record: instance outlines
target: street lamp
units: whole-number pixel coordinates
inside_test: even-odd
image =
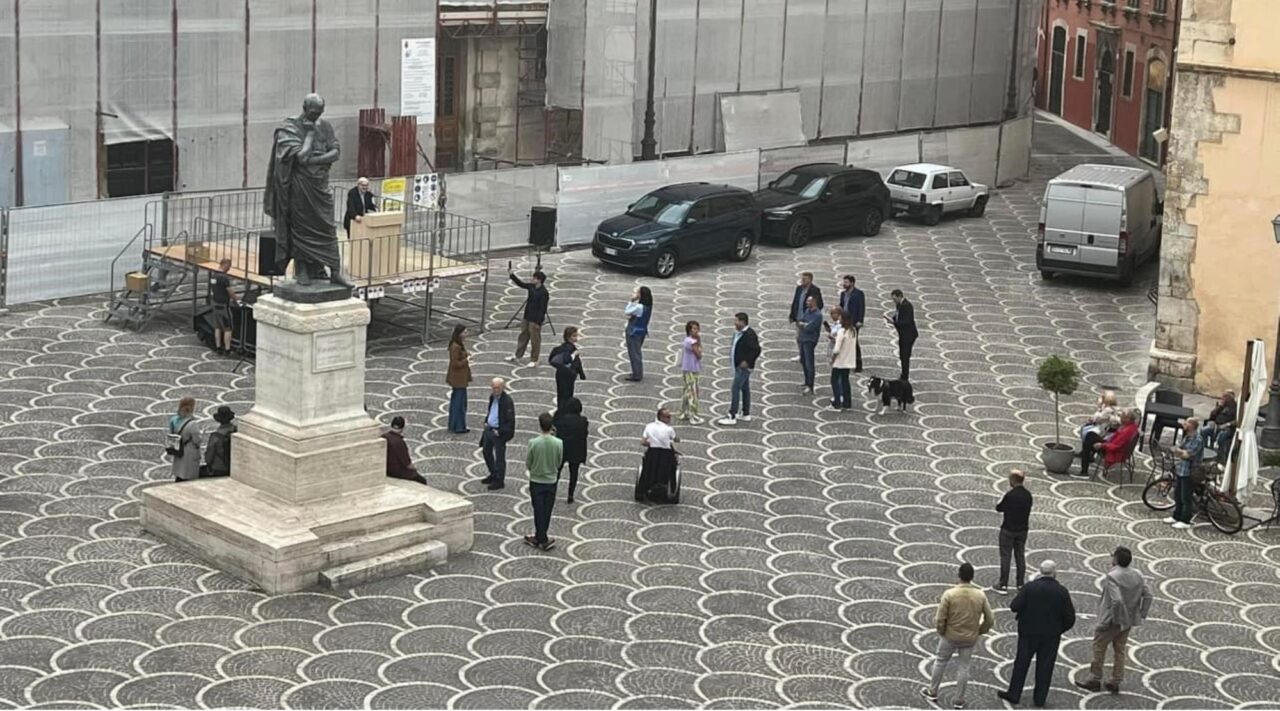
[[[647,65],[646,105],[644,119],[644,132],[641,144],[641,160],[649,161],[657,159],[655,129],[655,75],[656,57],[657,11],[658,0],[650,0],[649,13],[649,35]]]
[[[1269,389],[1269,400],[1266,412],[1266,421],[1260,437],[1259,443],[1262,448],[1269,449],[1280,449],[1280,322],[1278,322],[1277,331],[1277,339],[1274,345],[1275,349],[1271,383]],[[1277,243],[1280,244],[1280,214],[1272,220],[1273,232]]]

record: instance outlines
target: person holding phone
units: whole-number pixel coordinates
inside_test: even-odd
[[[886,313],[884,317],[887,323],[894,327],[898,335],[898,345],[901,367],[900,380],[909,381],[910,361],[914,344],[919,335],[916,323],[914,308],[910,301],[906,299],[901,290],[896,289],[891,292],[892,299],[895,304],[895,311]]]

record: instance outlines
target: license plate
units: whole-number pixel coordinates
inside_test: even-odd
[[[1075,248],[1068,246],[1053,246],[1051,245],[1049,249],[1050,253],[1056,254],[1071,255],[1075,254]]]
[[[618,256],[618,250],[611,248],[607,247],[603,247],[603,252],[608,255],[613,256]]]

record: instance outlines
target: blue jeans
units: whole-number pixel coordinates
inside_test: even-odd
[[[627,334],[625,340],[631,371],[631,379],[635,380],[639,380],[643,378],[642,347],[646,337],[646,334],[634,335]]]
[[[851,395],[850,370],[846,368],[833,368],[831,372],[832,394],[832,402],[833,406],[845,409],[851,408]]]
[[[448,428],[450,432],[459,433],[467,431],[466,419],[467,401],[467,388],[463,387],[461,388],[453,388],[451,392],[448,415]]]
[[[1193,489],[1193,482],[1191,476],[1176,476],[1175,481],[1174,497],[1175,505],[1173,519],[1189,524],[1194,516]]]
[[[735,417],[739,412],[740,397],[741,399],[741,414],[750,415],[751,400],[749,383],[752,370],[738,366],[734,371],[734,377],[731,389],[730,417]]]
[[[805,386],[811,389],[814,387],[816,366],[815,357],[816,342],[800,342],[799,347]]]

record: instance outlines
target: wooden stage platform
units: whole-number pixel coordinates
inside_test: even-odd
[[[350,274],[352,279],[360,288],[396,286],[406,281],[431,278],[457,278],[485,272],[487,267],[484,263],[455,260],[414,247],[402,245],[399,250],[399,269],[370,278],[359,274]],[[204,255],[197,259],[188,254],[188,244],[176,244],[165,246],[156,246],[146,250],[151,256],[185,264],[200,269],[213,272],[218,272],[220,259],[231,258],[232,266],[228,273],[232,278],[263,286],[271,286],[274,277],[263,275],[257,272],[258,257],[256,249],[248,249],[228,244],[211,244]]]

